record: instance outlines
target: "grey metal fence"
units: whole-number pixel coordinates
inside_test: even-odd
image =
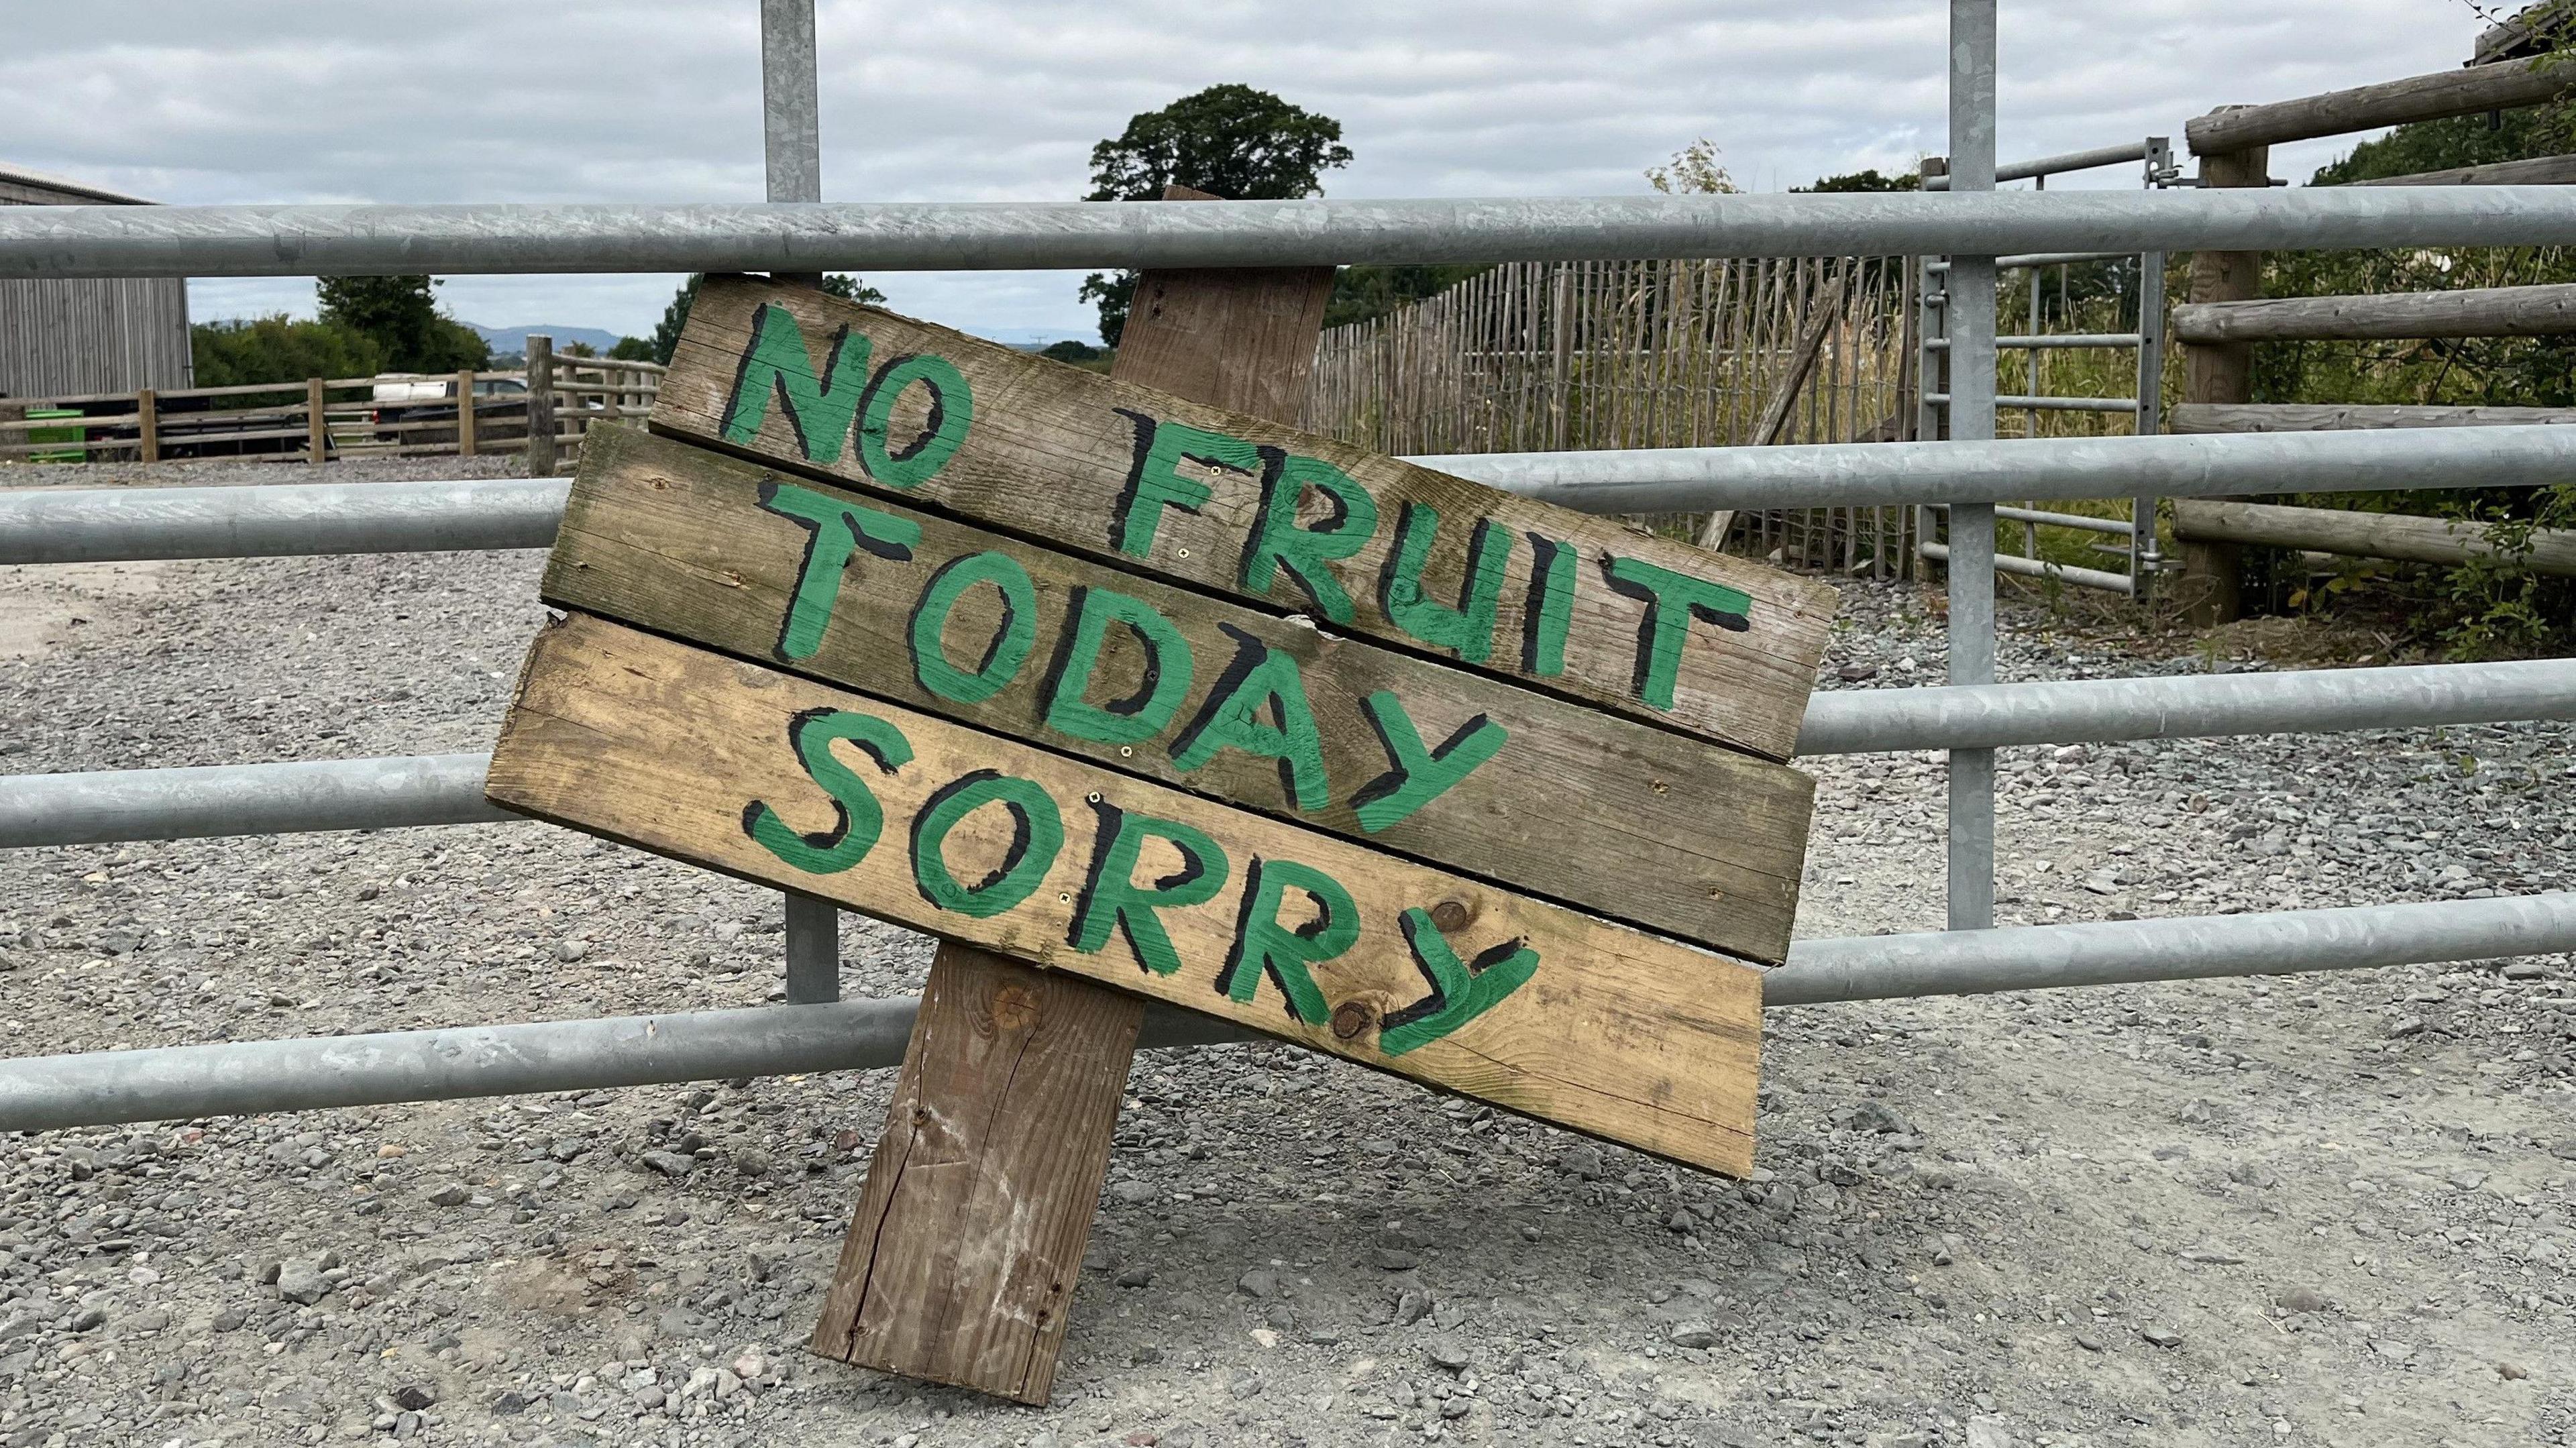
[[[1993,441],[1996,257],[2039,253],[2576,243],[2576,193],[2545,187],[1993,195],[1994,3],[1953,0],[1951,195],[1229,203],[1189,206],[816,204],[810,148],[813,95],[810,0],[767,0],[772,206],[13,208],[0,212],[0,277],[218,275],[1195,266],[1742,255],[1947,255],[1950,442],[1455,456],[1429,460],[1468,477],[1587,510],[1615,513],[1796,506],[1950,505],[1950,684],[1815,697],[1801,751],[1950,750],[1949,933],[1799,942],[1765,986],[1769,1005],[2388,965],[2576,949],[2576,894],[2233,916],[1993,929],[1993,748],[2021,744],[2576,717],[2576,661],[2006,685],[1992,682],[1995,506],[2013,499],[2182,496],[2321,488],[2538,485],[2576,476],[2576,429],[2540,426],[2408,433],[2276,434]],[[889,1065],[901,1055],[914,1001],[839,1001],[828,908],[791,942],[791,1004],[744,1010],[0,1060],[0,1130]],[[531,481],[0,493],[0,564],[543,546],[551,541],[566,485]],[[0,847],[492,821],[477,755],[0,777]],[[1149,1039],[1173,1045],[1231,1037],[1208,1021],[1160,1014]]]

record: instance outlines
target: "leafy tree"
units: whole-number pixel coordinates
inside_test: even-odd
[[[322,320],[340,323],[371,339],[381,351],[386,369],[407,372],[437,373],[484,367],[489,362],[489,346],[472,330],[439,313],[432,290],[439,283],[425,276],[322,278],[316,285]]]
[[[1441,264],[1433,265],[1356,265],[1339,269],[1323,322],[1329,328],[1373,319],[1429,297],[1489,270],[1492,264]]]
[[[1092,347],[1078,340],[1066,339],[1054,343],[1043,349],[1040,355],[1049,359],[1069,364],[1079,364],[1093,361],[1108,355],[1103,349]]]
[[[1741,191],[1719,159],[1720,151],[1709,139],[1701,138],[1674,154],[1667,164],[1648,167],[1643,174],[1656,191],[1667,194],[1737,194]]]
[[[1157,110],[1133,115],[1119,136],[1101,141],[1092,151],[1092,201],[1158,200],[1169,185],[1183,185],[1229,200],[1288,200],[1321,195],[1321,173],[1349,165],[1352,158],[1339,122],[1247,85],[1229,84],[1210,87]],[[1135,273],[1093,274],[1082,283],[1079,298],[1098,304],[1102,341],[1117,346],[1133,295]]]
[[[697,294],[703,274],[692,274],[679,286],[648,344],[636,339],[622,339],[618,347],[623,348],[628,341],[636,341],[643,350],[635,354],[637,360],[648,359],[667,366],[671,360]],[[825,274],[820,287],[826,294],[867,305],[881,305],[886,299],[882,292],[850,274]],[[623,353],[613,348],[611,356],[622,357]]]
[[[204,387],[299,381],[314,377],[336,378],[369,377],[383,370],[382,352],[374,341],[343,323],[328,321],[297,321],[278,314],[255,319],[201,323],[190,328],[195,384]]]
[[[611,360],[632,361],[649,361],[654,359],[653,343],[649,340],[632,336],[622,336],[611,348],[607,355]]]
[[[597,349],[591,344],[583,341],[576,340],[567,343],[564,349],[564,355],[574,358],[590,359],[598,357]]]
[[[1872,168],[1821,178],[1811,186],[1790,188],[1792,192],[1822,193],[1871,193],[1912,192],[1920,189],[1920,176],[1912,174],[1887,175]]]

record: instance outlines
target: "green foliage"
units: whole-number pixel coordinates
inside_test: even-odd
[[[440,283],[426,276],[322,278],[316,285],[322,320],[343,325],[374,341],[383,358],[383,371],[441,373],[488,366],[489,346],[472,330],[439,313],[432,290]]]
[[[1873,193],[1912,192],[1920,189],[1920,176],[1911,174],[1886,175],[1872,168],[1821,178],[1811,186],[1790,188],[1792,192],[1829,193]]]
[[[1657,192],[1668,194],[1737,194],[1740,190],[1718,158],[1722,152],[1704,136],[1674,154],[1667,164],[1647,168],[1643,175]]]
[[[680,285],[648,342],[625,337],[609,355],[626,360],[630,355],[624,350],[631,341],[640,349],[632,354],[632,360],[651,360],[669,366],[702,280],[702,274],[692,274]],[[852,274],[825,274],[820,287],[826,294],[867,305],[881,305],[887,300],[882,292]]]
[[[1333,327],[1374,319],[1459,284],[1490,269],[1491,264],[1440,264],[1436,265],[1366,265],[1343,267],[1337,272],[1324,319],[1324,326]]]
[[[632,336],[622,336],[610,349],[607,355],[611,360],[632,361],[654,361],[653,343],[649,340]]]
[[[313,377],[336,378],[370,377],[383,370],[381,349],[371,339],[343,323],[328,321],[296,321],[279,314],[253,320],[200,323],[191,328],[195,386],[208,387],[299,381]]]
[[[1052,360],[1069,364],[1080,364],[1093,361],[1109,354],[1103,349],[1092,347],[1075,339],[1066,339],[1054,343],[1043,349],[1040,355]]]
[[[2448,518],[2477,524],[2504,555],[2448,568],[2380,563],[2340,565],[2324,580],[2294,555],[2248,549],[2245,596],[2288,608],[2373,611],[2461,658],[2560,650],[2576,627],[2576,584],[2531,573],[2515,556],[2528,553],[2533,528],[2576,528],[2576,484],[2542,489],[2468,489],[2305,495],[2291,500],[2308,505]],[[2255,401],[2576,407],[2576,337],[2488,337],[2262,344],[2254,349],[2252,396]],[[2576,282],[2576,246],[2269,253],[2265,258],[2262,294],[2276,297],[2381,294]],[[2562,153],[2576,146],[2576,111],[2563,101],[2542,107],[2403,125],[2316,172],[2311,184],[2333,185]]]
[[[1181,185],[1231,200],[1286,200],[1321,195],[1321,173],[1349,165],[1352,157],[1338,121],[1294,105],[1271,93],[1238,84],[1215,85],[1157,110],[1134,115],[1119,136],[1099,142],[1092,152],[1093,201],[1158,200],[1169,185]],[[1116,347],[1132,298],[1135,274],[1123,272],[1088,276],[1077,295],[1098,307],[1103,343]]]

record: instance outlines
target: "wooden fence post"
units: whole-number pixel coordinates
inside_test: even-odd
[[[477,455],[477,401],[475,391],[476,374],[471,370],[463,370],[457,374],[457,440],[459,456],[470,457]]]
[[[140,462],[151,463],[159,461],[157,402],[157,389],[145,388],[136,392],[136,409],[138,421],[138,454]]]
[[[328,451],[328,424],[326,411],[324,379],[317,377],[308,379],[307,392],[308,432],[308,462],[317,466],[326,462]]]
[[[2179,597],[2185,601],[2187,621],[2198,627],[2233,621],[2239,614],[2238,577],[2241,548],[2232,543],[2193,539],[2182,544],[2184,582]],[[2252,343],[2185,344],[2186,403],[2244,403],[2250,401]],[[2250,300],[2260,295],[2263,253],[2202,251],[2192,255],[2189,300],[2193,303]],[[2268,147],[2202,156],[2199,176],[2203,187],[2263,187],[2268,185]]]
[[[531,477],[553,476],[556,463],[555,416],[553,389],[553,361],[550,336],[530,335],[525,340],[524,354],[527,383],[528,429],[526,455],[527,475]]]

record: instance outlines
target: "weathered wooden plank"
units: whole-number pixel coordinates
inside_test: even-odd
[[[2529,185],[2557,185],[2576,184],[2576,154],[2510,160],[2351,182],[2356,186]]]
[[[1826,585],[1478,485],[1259,420],[1079,371],[877,310],[744,278],[708,278],[660,395],[653,428],[819,474],[1272,609],[1314,613],[1330,624],[1508,676],[1781,760],[1790,752],[1829,624],[1833,593]]]
[[[1143,1011],[1139,997],[949,942],[932,970],[870,1172],[808,1348],[821,1356],[1040,1404],[1048,1399]]]
[[[2232,433],[2526,425],[2561,425],[2576,423],[2576,408],[2510,407],[2462,405],[2183,403],[2170,410],[2168,430],[2177,433]]]
[[[1100,1191],[1141,1016],[1138,999],[1074,975],[1046,971],[951,940],[939,946],[885,1129],[810,1346],[819,1355],[1034,1402],[1045,1402],[1069,1323],[1070,1298]],[[1115,372],[1196,399],[1276,417],[1299,402],[1334,271],[1329,268],[1147,274],[1139,279]],[[1173,186],[1165,200],[1202,199],[1202,194]]]
[[[2402,339],[2444,337],[2559,335],[2576,333],[2576,284],[2538,285],[2395,294],[2284,298],[2186,304],[2172,311],[2171,336],[2191,344],[2296,340]]]
[[[2192,154],[2206,156],[2407,123],[2539,104],[2556,98],[2568,88],[2568,78],[2553,65],[2515,60],[2388,81],[2274,103],[2220,108],[2186,122],[2185,139]]]
[[[803,482],[686,444],[604,427],[589,442],[542,589],[546,602],[599,614],[998,731],[1764,962],[1784,960],[1803,866],[1814,784],[1797,770],[1369,642],[1345,638],[818,482]],[[874,554],[823,530],[855,517],[874,533]]]
[[[2355,556],[2456,565],[2473,559],[2510,557],[2529,570],[2554,576],[2576,576],[2576,531],[2534,528],[2528,534],[2529,549],[2510,554],[2497,547],[2479,523],[2420,516],[2175,498],[2174,528],[2177,538],[2210,539]]]
[[[531,651],[489,770],[488,797],[501,806],[1160,999],[1688,1164],[1740,1175],[1751,1167],[1760,998],[1759,968],[889,704],[577,614],[548,627]]]

